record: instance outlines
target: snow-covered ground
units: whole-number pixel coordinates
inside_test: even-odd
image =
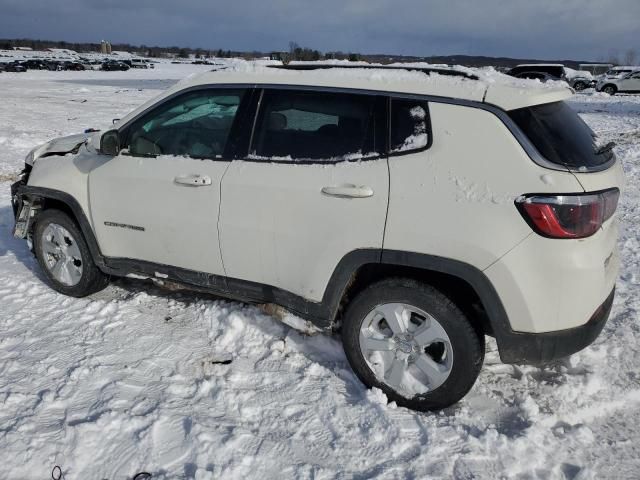
[[[177,79],[211,67],[161,64],[155,70],[120,72],[36,72],[0,74],[0,479],[48,479],[55,464],[61,466],[66,479],[131,478],[137,471],[150,471],[154,478],[471,478],[566,479],[638,478],[640,470],[640,192],[640,96],[578,95],[572,103],[599,134],[617,142],[616,152],[626,168],[628,187],[618,210],[623,226],[620,244],[624,261],[616,301],[609,323],[594,345],[569,359],[544,368],[501,365],[493,342],[489,344],[485,366],[473,391],[459,404],[441,413],[417,413],[390,405],[379,391],[367,391],[350,370],[337,339],[293,329],[258,308],[211,297],[162,291],[143,283],[121,280],[89,299],[72,299],[55,293],[43,284],[41,272],[24,242],[11,238],[13,220],[9,198],[10,176],[20,169],[28,149],[51,138],[109,124]]]

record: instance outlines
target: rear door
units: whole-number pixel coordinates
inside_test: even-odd
[[[123,128],[120,132],[124,148],[120,154],[110,159],[90,173],[89,184],[92,218],[101,250],[106,256],[139,260],[224,276],[218,238],[217,224],[220,194],[220,182],[229,164],[241,108],[249,95],[248,90],[208,88],[184,93],[165,102]]]
[[[229,282],[239,279],[279,288],[313,301],[320,301],[330,278],[339,261],[350,252],[359,249],[381,249],[388,201],[388,168],[386,156],[386,98],[374,95],[289,89],[267,89],[263,91],[247,158],[233,161],[224,176],[221,188],[220,237],[223,260]]]

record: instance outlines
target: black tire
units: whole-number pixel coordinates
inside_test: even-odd
[[[579,81],[575,83],[573,88],[577,91],[581,91],[586,89],[587,88],[587,84],[581,81]]]
[[[483,364],[485,347],[484,336],[475,330],[461,309],[441,292],[430,285],[404,278],[390,278],[371,285],[355,297],[348,306],[343,319],[342,332],[343,346],[348,360],[355,373],[366,386],[380,388],[388,397],[399,405],[418,411],[438,410],[449,406],[457,402],[467,394],[474,384]],[[414,306],[433,317],[444,329],[450,340],[453,354],[453,362],[448,378],[438,387],[431,391],[408,398],[400,394],[377,377],[367,363],[360,347],[360,329],[365,318],[375,307],[388,303],[403,303]]]
[[[37,216],[33,233],[34,249],[36,257],[48,284],[51,288],[66,295],[79,298],[84,297],[104,289],[109,284],[109,277],[99,270],[94,261],[83,235],[74,220],[60,210],[51,209],[44,211]],[[55,278],[46,262],[42,246],[44,230],[51,224],[61,225],[73,237],[80,252],[82,268],[82,273],[78,282],[73,285],[66,285]]]
[[[608,84],[604,86],[601,91],[610,95],[615,95],[617,92],[617,88],[615,85],[611,84]]]

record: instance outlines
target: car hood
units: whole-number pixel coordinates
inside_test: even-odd
[[[90,132],[86,133],[78,134],[57,138],[37,147],[30,152],[27,156],[25,163],[32,165],[35,160],[44,157],[56,155],[64,155],[76,152],[79,147],[83,144],[88,143],[89,140],[99,132]]]

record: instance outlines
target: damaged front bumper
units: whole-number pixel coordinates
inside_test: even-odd
[[[20,175],[20,180],[11,185],[11,200],[15,223],[13,230],[13,236],[17,238],[28,239],[32,225],[32,221],[35,216],[39,206],[24,196],[21,189],[26,185],[31,168],[27,165]]]

